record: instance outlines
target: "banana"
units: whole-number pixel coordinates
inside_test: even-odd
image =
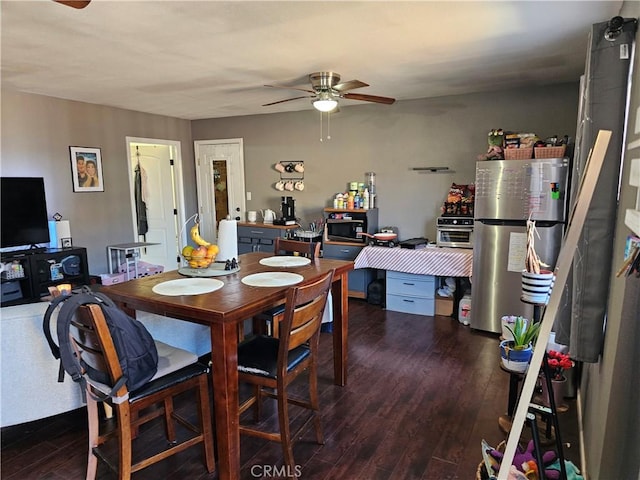
[[[208,242],[201,237],[199,231],[199,224],[197,223],[191,228],[190,233],[192,239],[196,244],[201,245],[207,247],[212,243]]]

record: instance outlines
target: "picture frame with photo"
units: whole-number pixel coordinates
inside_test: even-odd
[[[102,170],[101,148],[70,146],[70,156],[72,175],[73,192],[104,192],[104,180]]]

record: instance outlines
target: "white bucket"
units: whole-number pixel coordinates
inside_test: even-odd
[[[459,304],[458,317],[459,322],[465,325],[470,325],[471,321],[471,295],[466,295],[460,300]]]

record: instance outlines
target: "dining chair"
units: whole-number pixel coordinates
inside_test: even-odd
[[[308,242],[278,238],[275,239],[274,248],[275,255],[297,255],[310,258],[312,261],[320,256],[320,252],[321,242]],[[253,333],[258,334],[264,334],[268,333],[272,336],[277,338],[279,334],[279,325],[283,318],[284,310],[284,304],[265,311],[253,317]]]
[[[295,240],[285,239],[277,237],[274,243],[274,253],[277,255],[300,255],[311,259],[311,261],[320,256],[320,252],[321,242],[307,242]]]
[[[292,441],[313,422],[318,444],[325,444],[319,414],[319,404],[317,386],[317,370],[320,327],[328,293],[333,279],[333,270],[303,284],[289,288],[287,292],[284,315],[279,338],[261,335],[252,337],[238,346],[238,371],[239,381],[253,385],[252,395],[240,405],[240,415],[253,405],[254,409],[254,421],[259,422],[263,397],[275,398],[277,402],[279,432],[270,432],[240,424],[240,433],[282,443],[285,464],[291,475],[297,473],[293,456]],[[287,391],[287,386],[304,371],[308,371],[309,398],[291,397]],[[294,434],[290,431],[289,412],[290,404],[310,410],[310,414]]]
[[[85,374],[89,437],[87,479],[95,479],[99,459],[103,461],[118,474],[119,480],[129,480],[132,473],[143,469],[195,445],[201,444],[207,472],[212,473],[215,468],[211,414],[209,402],[208,377],[209,367],[198,362],[197,356],[190,352],[156,341],[159,356],[157,373],[149,382],[136,390],[128,391],[125,383],[113,394],[111,385],[100,384]],[[70,327],[72,343],[82,363],[105,374],[113,386],[122,377],[122,370],[110,331],[101,307],[95,303],[79,307]],[[198,427],[190,419],[178,414],[174,409],[173,398],[177,395],[191,390],[195,392],[197,407]],[[158,417],[164,417],[164,428],[168,443],[162,442],[163,448],[149,449],[159,443],[151,438],[155,430],[150,425],[141,430],[141,426]],[[114,410],[117,428],[109,430],[105,424],[101,425],[98,415],[98,405],[102,401]],[[176,423],[185,428],[176,430]],[[135,458],[133,450],[134,442],[136,447]]]

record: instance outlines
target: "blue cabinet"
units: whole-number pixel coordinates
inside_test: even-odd
[[[356,269],[349,272],[348,277],[348,295],[352,297],[365,299],[367,294],[367,288],[369,284],[374,278],[374,269],[364,268],[366,269]],[[344,260],[354,260],[364,247],[364,244],[355,245],[351,244],[324,241],[323,250],[323,257]]]
[[[274,252],[274,247],[275,239],[279,237],[285,238],[290,230],[295,230],[298,226],[279,226],[268,224],[264,224],[258,223],[254,224],[248,223],[239,223],[237,228],[238,242],[238,254],[260,251],[265,252]]]

